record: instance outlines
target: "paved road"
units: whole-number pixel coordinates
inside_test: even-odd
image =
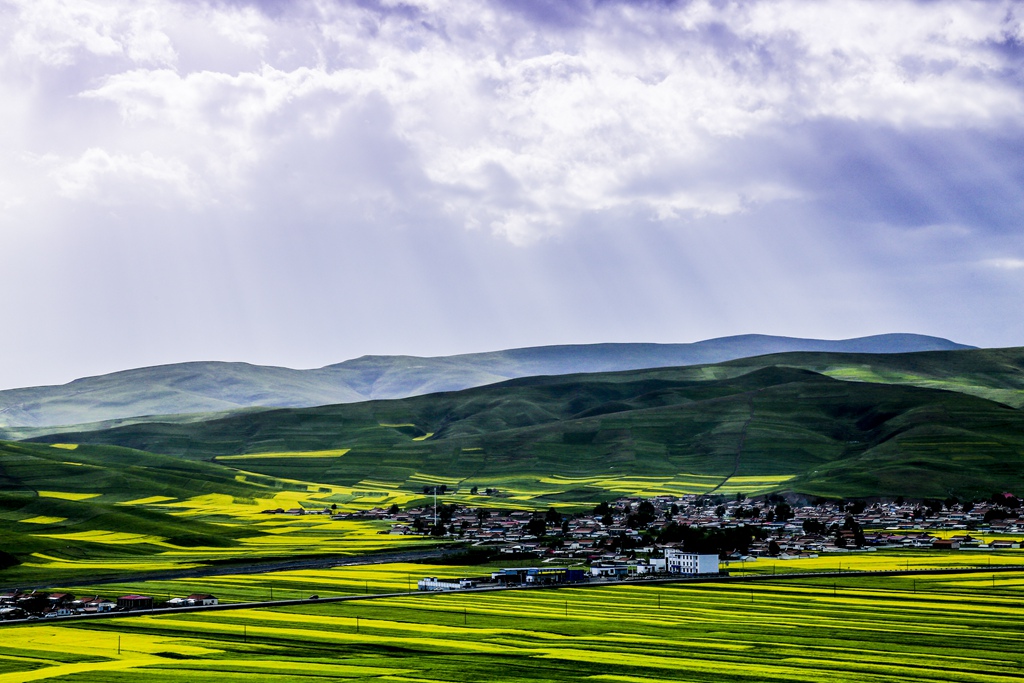
[[[991,566],[955,568],[865,571],[800,572],[796,573],[731,576],[712,575],[708,576],[618,580],[614,579],[600,579],[578,584],[530,586],[488,586],[448,591],[423,591],[339,596],[290,600],[232,603],[214,605],[114,612],[46,618],[0,621],[0,627],[14,625],[34,625],[95,619],[113,619],[152,615],[294,606],[404,597],[428,597],[444,594],[484,593],[502,591],[556,590],[562,588],[580,589],[627,585],[686,584],[728,583],[808,579],[813,578],[858,578],[876,576],[950,575],[961,574],[989,574],[1011,572],[1024,573],[1024,565],[998,565]]]

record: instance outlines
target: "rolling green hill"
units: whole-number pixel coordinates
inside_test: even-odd
[[[676,481],[703,480],[703,491],[730,490],[747,482],[777,482],[749,485],[828,496],[987,496],[996,490],[1024,491],[1024,412],[1008,405],[1024,385],[1024,349],[1006,349],[907,354],[889,357],[828,354],[784,354],[716,365],[569,376],[524,378],[479,388],[399,400],[268,411],[184,424],[135,424],[108,430],[42,437],[44,441],[114,444],[214,463],[219,455],[349,448],[345,457],[328,459],[261,458],[244,461],[246,471],[349,486],[367,479],[397,483],[412,490],[433,479],[461,486],[562,477],[570,483],[551,493],[590,500],[612,489],[595,481],[645,477]],[[909,382],[904,385],[883,382],[885,378]],[[946,386],[954,391],[913,384]],[[984,395],[1008,399],[1004,404]]]
[[[1024,350],[1017,348],[972,350],[952,353],[944,352],[922,352],[906,354],[858,354],[798,353],[776,354],[737,360],[721,364],[718,371],[724,374],[748,372],[753,369],[775,365],[802,368],[844,380],[907,385],[950,390],[970,394],[1016,407],[1024,407]]]
[[[185,516],[172,515],[137,504],[144,501],[184,499],[213,493],[250,499],[282,486],[268,479],[244,482],[237,481],[234,471],[216,465],[108,446],[55,447],[0,441],[0,550],[27,560],[60,557],[75,562],[108,558],[142,557],[177,548],[208,547],[231,547],[237,537],[252,533]],[[25,576],[35,576],[30,567]]]
[[[764,354],[791,351],[886,353],[970,348],[943,339],[911,334],[892,334],[846,340],[831,341],[752,335],[722,338],[687,344],[600,344],[539,347],[431,358],[404,356],[368,356],[313,370],[298,370],[241,363],[193,362],[130,370],[77,380],[66,385],[0,390],[0,438],[23,438],[60,425],[77,425],[145,416],[233,411],[255,407],[301,407],[413,396],[444,391],[453,391],[528,376],[613,371],[712,363]]]

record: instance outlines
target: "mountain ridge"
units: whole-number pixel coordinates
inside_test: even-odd
[[[407,397],[470,388],[528,376],[620,371],[716,363],[773,353],[794,352],[900,353],[975,348],[936,337],[903,333],[895,333],[842,340],[824,340],[749,334],[678,344],[634,343],[610,343],[543,346],[433,357],[407,356],[364,356],[319,368],[304,370],[226,361],[195,361],[130,369],[76,380],[67,384],[0,390],[0,427],[46,427],[100,422],[152,415],[175,415],[257,408],[291,408]]]

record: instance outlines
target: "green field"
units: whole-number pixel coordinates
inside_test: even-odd
[[[335,504],[340,511],[365,509],[374,505],[407,504],[415,497],[406,492],[380,487],[341,487],[263,476],[224,466],[109,447],[83,446],[74,448],[0,443],[0,464],[8,489],[0,495],[0,549],[18,558],[20,564],[0,570],[0,586],[30,585],[81,578],[132,575],[234,561],[255,562],[304,555],[353,555],[433,546],[431,539],[380,534],[391,526],[383,522],[332,519],[321,515],[294,516],[261,514],[267,509],[304,507],[316,511]]]
[[[0,682],[44,679],[78,681],[243,681],[257,674],[262,681],[378,680],[385,681],[837,681],[1011,681],[1020,679],[1020,636],[1023,626],[1024,577],[1024,573],[903,578],[852,577],[747,584],[631,585],[474,595],[429,595],[297,607],[151,616],[81,623],[4,627],[0,656]],[[332,570],[351,593],[376,576],[401,585],[407,566]],[[331,581],[329,576],[295,576],[292,584],[302,592]],[[419,574],[448,575],[463,568],[428,567]]]

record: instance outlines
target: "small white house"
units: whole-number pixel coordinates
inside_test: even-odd
[[[189,606],[198,606],[217,605],[219,602],[215,596],[207,594],[193,594],[184,599]]]

